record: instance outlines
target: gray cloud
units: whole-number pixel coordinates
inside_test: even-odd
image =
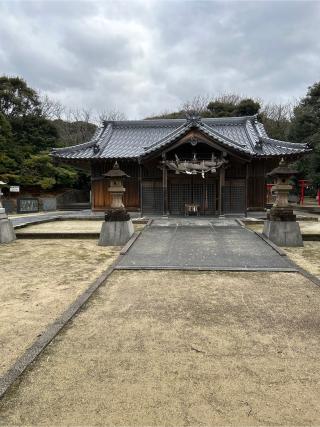
[[[246,2],[137,0],[125,1],[27,1],[0,1],[0,73],[23,76],[33,86],[70,107],[87,108],[98,110],[107,110],[115,107],[124,112],[131,118],[143,117],[166,110],[175,109],[185,101],[197,95],[214,94],[229,91],[277,102],[304,95],[308,86],[320,79],[320,40],[318,33],[320,14],[320,2],[303,1],[264,1]]]

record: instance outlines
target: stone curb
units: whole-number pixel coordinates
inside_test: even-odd
[[[42,224],[40,223],[45,223],[57,221],[72,221],[76,220],[85,221],[103,221],[105,217],[87,217],[81,216],[83,217],[69,216],[59,216],[55,217],[40,219],[33,221],[13,225],[15,229],[23,228],[28,226],[37,225]],[[132,220],[133,224],[147,224],[151,220],[137,218],[133,218]]]
[[[83,306],[100,286],[105,283],[107,279],[112,273],[118,261],[118,257],[111,266],[104,272],[81,294],[69,306],[54,322],[47,326],[45,330],[33,343],[0,378],[0,398],[2,398],[6,392],[18,378],[32,363],[73,317]]]
[[[241,227],[246,228],[246,226],[244,222],[240,219],[239,218],[235,218],[235,222],[238,223]]]
[[[124,266],[118,265],[114,267],[114,270],[149,270],[162,271],[166,270],[181,271],[207,271],[244,272],[299,272],[298,267],[294,266],[290,267],[282,267],[284,268],[276,267],[209,267],[183,266],[176,267],[178,266],[143,266],[145,267],[137,266]]]
[[[53,222],[58,220],[58,218],[48,218],[41,220],[41,219],[30,222],[23,223],[14,225],[13,223],[13,226],[16,231],[17,230],[21,228],[23,228],[34,225],[38,225],[44,223]]]
[[[299,266],[291,260],[291,263],[297,268],[298,272],[312,282],[317,286],[320,287],[320,279],[314,275],[310,273],[301,267]]]
[[[37,233],[33,232],[19,233],[19,231],[16,235],[17,239],[99,239],[100,233],[98,232],[87,233],[83,232],[75,233],[70,232],[70,233],[66,232],[54,233],[46,232],[48,233]]]
[[[132,236],[122,249],[121,248],[120,255],[123,255],[127,253],[136,240],[137,240],[141,233],[141,231],[135,232]]]
[[[145,230],[140,230],[142,231],[135,232],[133,235],[120,252],[120,256],[123,255],[124,255],[128,252],[131,247],[140,236],[143,232]],[[146,227],[150,226],[153,221],[154,220],[150,219],[146,222]]]
[[[251,230],[252,231],[259,237],[275,250],[280,256],[287,256],[286,252],[283,250],[278,246],[270,240],[265,236],[262,234],[255,231]]]

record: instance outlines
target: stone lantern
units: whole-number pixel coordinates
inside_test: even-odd
[[[280,160],[279,166],[272,170],[268,175],[274,179],[274,184],[272,189],[276,194],[276,198],[274,203],[267,216],[267,220],[264,224],[263,234],[279,246],[303,246],[302,238],[299,225],[296,221],[296,215],[294,215],[292,206],[289,204],[288,199],[289,191],[293,188],[289,181],[292,176],[297,173],[297,171],[289,168],[283,158]]]
[[[9,220],[4,208],[3,207],[1,201],[2,192],[2,188],[7,184],[2,181],[0,181],[0,244],[3,243],[9,243],[15,240],[16,238],[15,234],[14,229],[10,220]]]
[[[108,190],[111,194],[112,199],[111,206],[112,209],[124,209],[124,205],[122,200],[125,189],[123,186],[123,181],[124,177],[129,177],[125,172],[121,170],[116,160],[113,168],[104,175],[106,178],[110,178],[110,181]]]
[[[293,186],[290,183],[290,179],[297,171],[289,168],[286,164],[284,160],[282,159],[279,164],[279,166],[271,171],[267,176],[273,177],[275,182],[272,189],[276,194],[276,198],[273,206],[270,211],[269,218],[270,220],[281,221],[295,221],[296,217],[293,213],[293,208],[289,205],[288,198],[289,193]]]
[[[101,246],[123,246],[130,238],[134,232],[133,224],[129,214],[127,212],[123,203],[123,195],[125,191],[123,184],[123,180],[125,177],[129,177],[123,170],[122,172],[116,160],[113,168],[103,176],[110,180],[108,190],[112,197],[110,208],[105,213],[105,220],[102,226],[98,244]]]

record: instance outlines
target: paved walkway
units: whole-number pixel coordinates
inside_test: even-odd
[[[282,271],[293,271],[294,269],[287,258],[279,255],[276,251],[255,233],[240,226],[234,219],[214,219],[210,220],[196,219],[164,219],[153,221],[151,226],[146,227],[134,244],[118,264],[117,269],[180,269],[219,270],[249,270]]]

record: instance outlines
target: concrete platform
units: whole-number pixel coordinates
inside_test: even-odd
[[[151,226],[147,226],[127,253],[117,265],[116,269],[173,269],[249,271],[296,271],[286,256],[281,256],[272,247],[253,232],[242,227],[232,219],[217,219],[209,220],[187,219],[170,219],[155,220]]]

